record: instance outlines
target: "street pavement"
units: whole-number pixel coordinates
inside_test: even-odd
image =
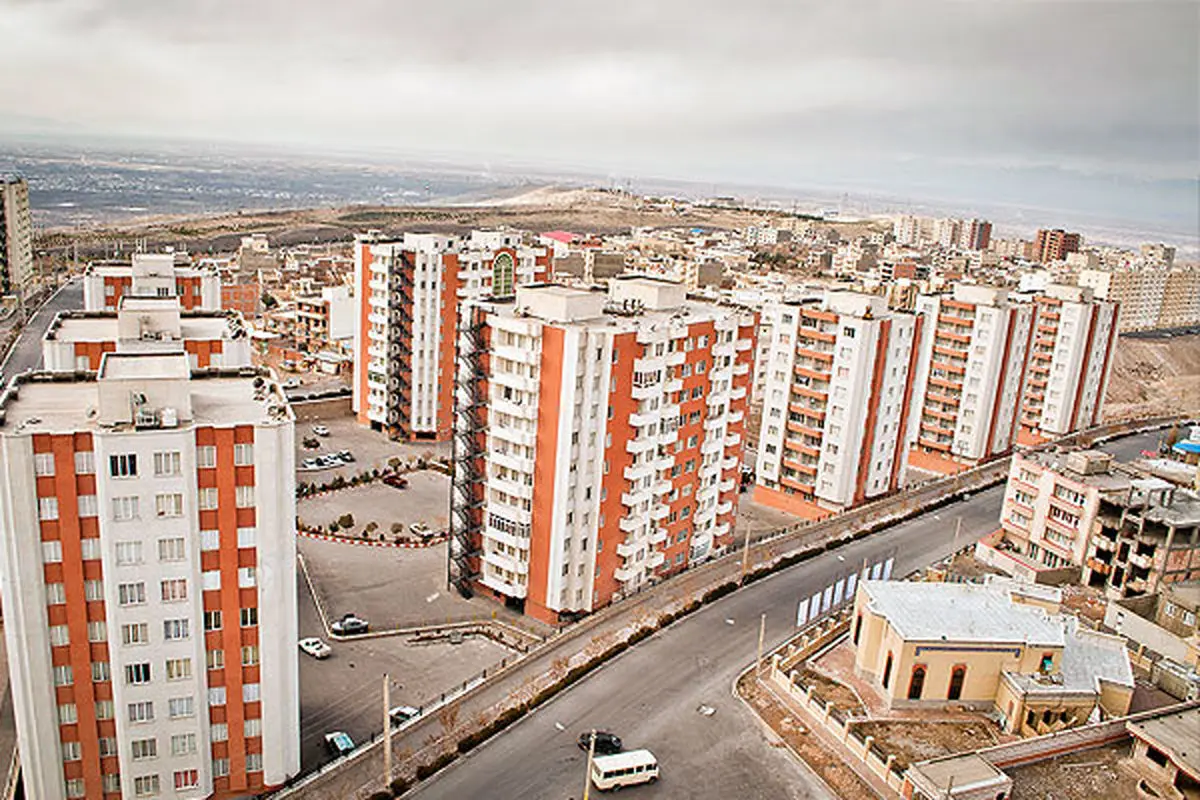
[[[5,384],[13,377],[25,371],[38,369],[41,365],[42,349],[42,339],[57,313],[64,310],[78,310],[83,308],[83,279],[77,278],[69,282],[38,310],[23,330],[0,369],[0,383]]]
[[[963,547],[996,529],[1004,488],[1000,485],[805,562],[752,585],[688,617],[633,648],[425,784],[414,796],[424,798],[564,799],[582,797],[586,757],[574,744],[579,733],[594,727],[618,733],[629,747],[646,747],[656,753],[663,775],[657,784],[629,790],[640,798],[825,798],[828,791],[783,749],[768,745],[758,719],[731,694],[736,675],[754,660],[761,614],[765,614],[767,650],[794,633],[798,601],[828,586],[853,566],[894,555],[898,577],[947,557],[954,549],[957,520],[962,519],[957,547]],[[1122,439],[1103,448],[1127,458],[1157,444],[1158,432]],[[697,712],[701,705],[716,709],[710,717]]]

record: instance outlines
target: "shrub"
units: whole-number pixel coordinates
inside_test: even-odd
[[[389,785],[393,797],[399,797],[409,790],[411,784],[405,777],[398,777],[393,779]]]
[[[353,527],[355,523],[353,515],[351,513],[347,513],[338,518],[337,523],[344,528],[349,528]]]
[[[390,800],[393,796],[391,792],[381,790],[372,793],[367,800]]]
[[[331,534],[336,534],[339,529],[338,523],[336,521],[329,523],[328,529]]]
[[[370,533],[374,533],[379,527],[378,523],[374,521],[369,521],[365,527],[365,530]]]
[[[418,780],[424,780],[430,777],[438,771],[454,761],[457,757],[457,752],[445,752],[432,762],[418,766],[416,772],[416,776]]]
[[[397,535],[403,533],[404,528],[403,524],[398,522],[393,522],[390,529],[391,533]]]
[[[329,487],[334,490],[338,490],[344,488],[347,484],[346,479],[342,476],[338,474],[333,480]]]

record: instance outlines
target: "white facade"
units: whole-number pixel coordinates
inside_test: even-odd
[[[111,263],[98,263],[89,266],[83,277],[84,311],[116,310],[121,298],[127,295],[142,297],[179,297],[182,305],[186,310],[217,311],[221,309],[220,276],[215,269],[177,265],[175,253],[153,254],[135,253],[129,264]]]

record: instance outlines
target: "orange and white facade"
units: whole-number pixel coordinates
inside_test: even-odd
[[[908,430],[909,464],[936,471],[953,470],[955,465],[972,464],[1010,450],[1015,440],[1034,314],[1032,304],[1011,300],[1006,290],[987,286],[958,284],[952,294],[924,295],[917,298],[916,312],[922,318],[920,346],[916,366]]]
[[[900,488],[905,473],[905,432],[922,320],[913,314],[889,312],[885,298],[848,292],[831,292],[818,302],[781,304],[769,312],[775,322],[769,348],[764,351],[766,373],[755,487],[756,501],[813,519]]]
[[[121,298],[130,295],[142,297],[177,297],[182,308],[189,311],[217,311],[221,309],[222,294],[219,273],[214,269],[177,265],[174,253],[144,254],[134,254],[130,263],[116,263],[98,262],[90,265],[83,276],[84,309],[88,311],[115,310],[120,307]]]
[[[730,549],[740,488],[744,426],[751,384],[758,315],[741,308],[689,300],[681,284],[642,276],[611,279],[607,293],[554,285],[517,287],[514,302],[472,301],[464,304],[460,333],[455,445],[456,477],[452,500],[451,577],[462,591],[480,590],[546,622],[599,608],[654,581]]]
[[[551,272],[548,248],[523,246],[519,233],[507,231],[473,231],[467,238],[429,233],[407,233],[399,241],[382,241],[378,235],[359,236],[355,244],[355,297],[353,408],[360,422],[398,437],[449,440],[453,433],[453,400],[455,337],[460,302],[479,297],[511,297],[516,286],[547,280]]]
[[[1110,375],[1119,326],[1117,302],[1095,299],[1090,288],[1050,284],[1044,292],[1033,299],[1034,314],[1032,339],[1021,404],[1020,423],[1017,439],[1019,443],[1033,445],[1099,424],[1104,396]]]
[[[65,311],[58,314],[43,337],[43,368],[49,371],[99,371],[104,353],[155,348],[167,352],[183,348],[193,369],[251,366],[252,355],[251,344],[243,317],[237,312],[181,312],[177,298],[140,297],[127,295],[122,298],[118,311]]]
[[[105,353],[98,374],[34,373],[18,377],[0,399],[0,565],[11,686],[26,797],[43,798],[229,798],[253,795],[283,783],[299,771],[299,703],[295,564],[294,419],[281,391],[266,373],[253,378],[238,370],[191,372],[188,356],[180,350]]]

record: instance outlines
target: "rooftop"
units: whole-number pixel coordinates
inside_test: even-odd
[[[869,609],[887,618],[890,625],[906,640],[939,641],[1014,642],[1024,644],[1063,646],[1065,639],[1061,618],[1049,615],[1040,607],[1014,602],[1012,597],[1015,590],[1008,584],[919,583],[871,580],[860,583],[860,590],[866,593]]]
[[[46,336],[50,339],[67,342],[118,341],[118,317],[116,311],[69,311],[60,313]],[[180,317],[180,336],[186,340],[214,340],[232,337],[233,331],[229,315],[223,312],[190,313],[184,312]]]
[[[964,753],[917,763],[910,767],[907,773],[914,785],[927,792],[943,796],[949,787],[952,796],[961,793],[975,793],[986,787],[1007,788],[1012,781],[1001,771],[981,756],[974,753]]]
[[[1035,694],[1041,691],[1055,693],[1066,692],[1099,693],[1101,681],[1133,688],[1135,683],[1125,643],[1122,638],[1096,632],[1080,627],[1077,619],[1069,616],[1059,617],[1064,627],[1065,639],[1060,672],[1052,676],[1007,673],[1009,678],[1024,690]]]
[[[1193,707],[1188,709],[1140,721],[1126,723],[1130,733],[1139,738],[1152,742],[1156,748],[1169,754],[1174,762],[1185,769],[1194,778],[1200,778],[1200,737],[1196,734],[1200,729],[1200,707]]]
[[[1049,448],[1051,449],[1027,451],[1021,454],[1019,458],[1038,465],[1081,484],[1093,487],[1103,492],[1124,491],[1130,487],[1131,479],[1118,464],[1114,470],[1111,455],[1102,451],[1092,450]]]

